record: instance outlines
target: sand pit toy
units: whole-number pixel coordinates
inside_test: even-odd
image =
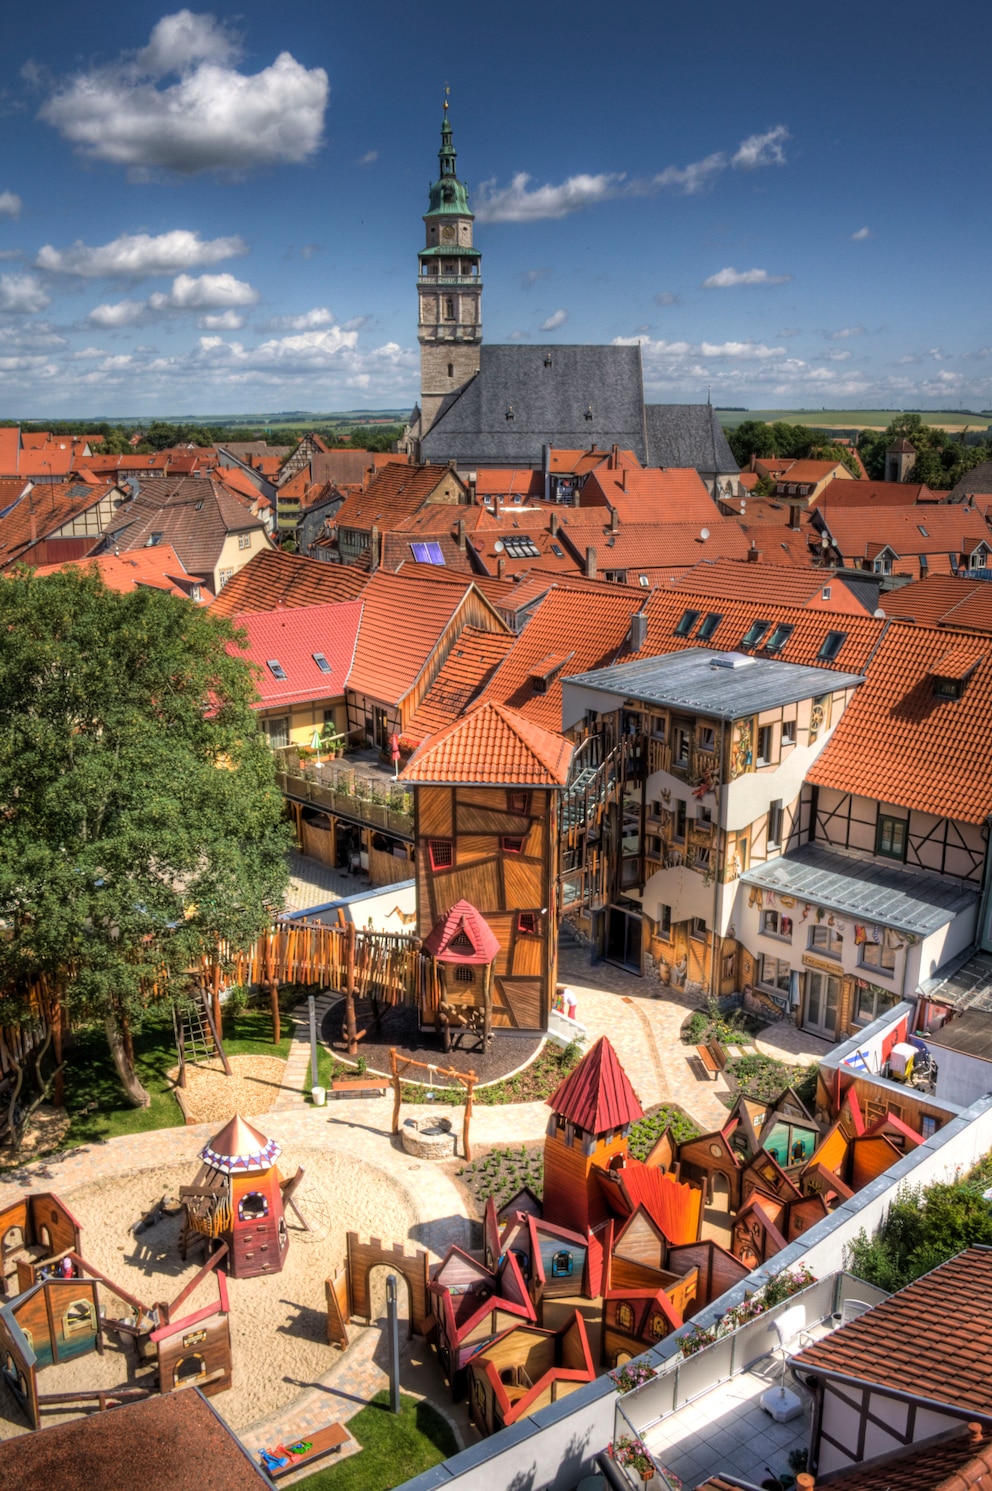
[[[237,1114],[199,1153],[203,1164],[192,1185],[179,1188],[185,1216],[180,1235],[180,1252],[184,1261],[190,1241],[201,1236],[212,1247],[215,1240],[227,1243],[230,1275],[245,1278],[282,1271],[289,1243],[284,1213],[284,1189],[275,1161],[282,1149],[275,1140],[270,1140]]]

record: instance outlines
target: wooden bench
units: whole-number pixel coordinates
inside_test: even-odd
[[[310,1463],[334,1451],[338,1451],[351,1437],[341,1424],[332,1424],[325,1428],[308,1432],[287,1442],[278,1439],[272,1448],[266,1447],[266,1453],[275,1460],[285,1459],[287,1463],[281,1466],[269,1465],[259,1456],[261,1463],[274,1481],[290,1474],[301,1466]],[[310,1448],[300,1453],[293,1453],[293,1445],[309,1444]]]
[[[715,1081],[719,1075],[726,1067],[728,1059],[726,1049],[716,1040],[711,1038],[707,1043],[695,1047],[696,1055],[703,1068],[706,1075]]]
[[[354,1078],[332,1078],[331,1089],[336,1098],[366,1095],[382,1095],[392,1087],[391,1080],[374,1077],[359,1076]]]

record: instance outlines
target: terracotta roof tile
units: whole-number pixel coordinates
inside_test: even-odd
[[[992,716],[992,652],[985,637],[891,621],[874,657],[866,681],[851,700],[825,749],[808,770],[807,781],[935,815],[980,824],[992,811],[992,756],[989,751],[989,721]],[[982,659],[963,683],[959,698],[937,696],[934,691],[939,661],[957,646]]]
[[[822,506],[828,503],[834,507],[873,507],[893,506],[900,508],[911,507],[918,503],[933,503],[936,495],[924,484],[861,480],[841,480],[830,481],[814,501],[814,506]]]
[[[847,508],[824,503],[817,509],[818,517],[826,527],[835,547],[846,563],[868,557],[870,546],[889,547],[901,558],[918,555],[969,555],[983,540],[992,549],[992,530],[981,513],[959,505],[931,505],[911,508],[885,507]]]
[[[334,517],[338,527],[366,530],[376,527],[384,532],[417,512],[425,505],[441,483],[453,474],[448,467],[435,465],[413,466],[391,463],[377,472],[364,490],[350,495]]]
[[[0,516],[0,569],[27,558],[39,541],[47,539],[75,517],[95,506],[109,489],[105,486],[94,487],[75,481],[65,484],[46,484],[32,487],[21,480],[8,487],[4,495],[6,504]],[[72,553],[60,557],[81,557],[98,544],[98,537],[94,534]],[[50,561],[53,557],[43,544],[33,558]],[[9,495],[14,487],[19,487],[22,495],[13,499]]]
[[[992,583],[950,575],[931,575],[926,578],[887,592],[880,598],[880,605],[887,615],[925,624],[959,626],[980,631],[992,631]]]
[[[318,700],[343,695],[352,664],[362,611],[362,600],[321,605],[280,609],[234,616],[233,624],[247,633],[247,645],[241,649],[230,643],[227,651],[244,657],[260,670],[255,682],[260,695],[259,709]],[[286,676],[280,680],[268,663],[276,661]],[[324,658],[330,671],[323,670],[315,659],[318,654]]]
[[[267,547],[258,553],[227,583],[214,602],[212,609],[224,617],[256,611],[267,611],[278,605],[289,607],[309,606],[353,599],[365,589],[370,576],[356,568],[329,564]]]
[[[638,1121],[644,1115],[641,1106],[608,1038],[601,1036],[569,1075],[546,1101],[551,1109],[587,1133],[602,1134]]]
[[[95,567],[107,588],[124,593],[140,588],[154,588],[191,599],[194,585],[198,587],[200,594],[199,604],[207,605],[213,598],[213,592],[206,584],[187,573],[172,545],[164,544],[120,555],[107,554],[37,566],[36,574],[43,576],[65,569]]]
[[[583,512],[584,524],[570,520],[560,531],[578,558],[584,561],[588,547],[596,550],[597,573],[621,569],[636,573],[652,568],[662,568],[667,571],[681,570],[711,556],[745,559],[748,542],[739,524],[732,519],[721,517],[714,505],[711,517],[703,523],[687,522],[623,525],[614,533],[602,525],[588,522],[589,510]]]
[[[789,604],[865,616],[865,608],[841,577],[828,570],[817,570],[727,559],[703,560],[684,573],[675,583],[674,588],[736,600],[758,601],[764,599]]]
[[[565,785],[573,749],[560,735],[537,726],[512,709],[489,701],[478,705],[419,747],[401,775],[401,780],[415,782],[552,787]]]
[[[221,483],[210,478],[194,477],[141,482],[137,496],[121,504],[104,531],[102,544],[127,551],[145,547],[159,534],[158,542],[169,542],[179,555],[187,571],[193,574],[207,574],[213,571],[229,534],[260,531],[264,545],[269,542],[261,519],[252,515],[242,502]]]
[[[792,1358],[797,1369],[834,1373],[882,1388],[890,1388],[987,1416],[992,1415],[992,1247],[974,1245]]]
[[[467,710],[516,641],[512,633],[488,632],[472,626],[467,626],[450,652],[430,689],[404,733],[406,740],[418,741],[426,739],[457,720]]]
[[[778,479],[789,484],[808,484],[820,482],[838,470],[842,472],[847,469],[840,462],[828,460],[802,459],[791,462],[781,474]]]
[[[595,501],[596,496],[618,511],[622,523],[691,523],[706,526],[719,515],[716,503],[694,468],[677,468],[613,469],[601,467],[588,478],[583,488],[581,504],[583,508]]]
[[[908,1449],[831,1477],[829,1484],[830,1491],[973,1491],[988,1491],[992,1483],[992,1452],[986,1431],[983,1445],[981,1427],[962,1426],[961,1431],[942,1438],[939,1443],[915,1444]]]

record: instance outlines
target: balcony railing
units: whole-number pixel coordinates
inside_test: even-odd
[[[339,768],[330,763],[318,767],[314,764],[294,764],[288,751],[277,751],[276,783],[284,795],[307,803],[350,821],[378,829],[392,836],[408,840],[413,840],[413,803],[411,794],[399,787],[393,787],[352,770]]]

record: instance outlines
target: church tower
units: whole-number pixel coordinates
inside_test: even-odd
[[[469,207],[467,187],[457,176],[455,147],[445,99],[439,156],[440,175],[430,188],[429,209],[425,217],[425,245],[418,254],[419,341],[421,346],[420,435],[430,430],[444,398],[461,387],[479,371],[482,334],[481,307],[481,254],[473,245],[473,215]]]

